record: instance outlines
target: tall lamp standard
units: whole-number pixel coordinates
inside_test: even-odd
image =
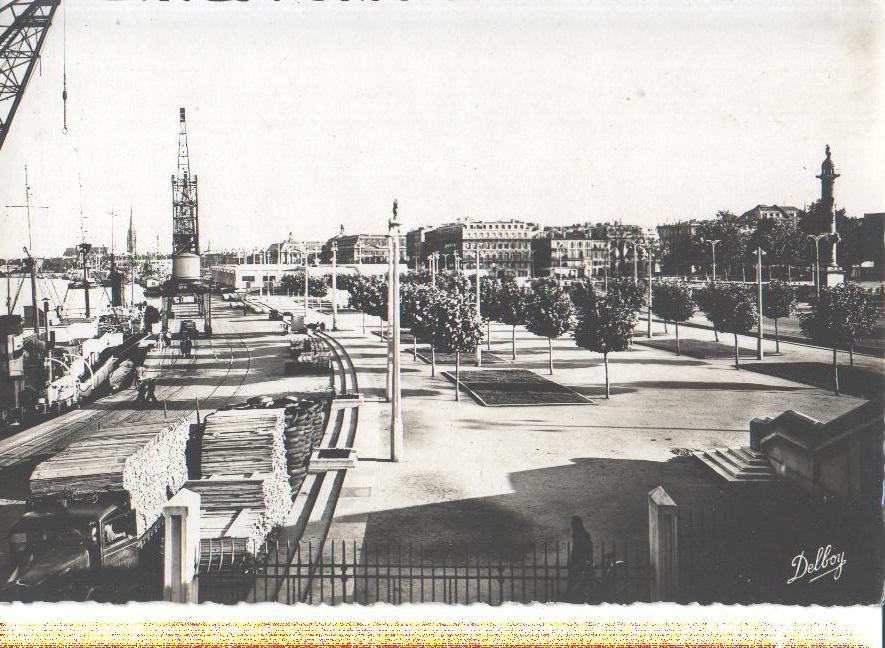
[[[333,241],[331,248],[332,257],[331,258],[332,269],[331,280],[332,317],[332,331],[337,331],[337,256],[338,248],[337,241]]]
[[[308,265],[308,255],[306,245],[302,241],[303,270],[304,268],[304,291],[303,295],[304,307],[304,316],[307,317],[309,305],[309,288]]]
[[[820,289],[820,275],[819,252],[819,240],[829,237],[829,233],[822,233],[824,234],[812,235],[807,236],[814,241],[815,249],[815,277],[816,295],[819,299]]]
[[[400,303],[399,280],[399,229],[400,225],[397,219],[398,204],[395,198],[392,209],[392,217],[389,221],[390,248],[391,252],[389,262],[390,271],[389,292],[388,300],[391,306],[391,326],[389,343],[391,359],[390,390],[391,413],[390,434],[390,461],[399,462],[404,458],[403,447],[403,426],[401,404],[400,339]]]
[[[475,268],[476,266],[475,281],[476,285],[475,288],[476,308],[477,318],[481,319],[481,290],[480,267],[480,254],[479,245],[477,242],[475,253]],[[476,366],[480,367],[482,363],[482,355],[481,344],[477,343],[475,352],[476,356]]]
[[[712,280],[715,284],[716,278],[716,265],[715,248],[716,244],[720,243],[722,240],[712,240],[707,242],[711,245],[712,253]]]
[[[652,258],[651,245],[647,243],[646,248],[648,265],[647,286],[647,336],[650,340],[652,337]]]
[[[763,328],[763,308],[762,285],[762,255],[766,253],[759,247],[757,247],[757,267],[756,272],[758,321],[757,334],[757,359],[761,361],[764,357],[763,342],[764,335]]]
[[[565,253],[565,247],[562,243],[558,243],[557,247],[559,254],[559,270],[558,284],[561,288],[563,284],[563,264]]]

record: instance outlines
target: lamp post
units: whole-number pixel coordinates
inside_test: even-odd
[[[304,305],[304,315],[307,319],[309,304],[309,289],[308,266],[308,257],[306,245],[302,241],[302,250],[304,273],[304,291],[303,295]]]
[[[476,275],[475,273],[476,293],[476,308],[477,318],[481,318],[481,297],[480,274],[480,254],[479,245],[477,242],[475,253]],[[480,368],[482,361],[482,355],[481,344],[477,343],[475,352],[476,354],[476,366]]]
[[[610,260],[610,248],[609,243],[606,239],[605,246],[605,260],[606,260],[604,268],[604,291],[607,292],[608,286],[608,268]]]
[[[565,248],[563,244],[559,243],[557,245],[557,249],[559,253],[559,270],[558,285],[562,288],[563,280],[562,278],[563,274],[563,263],[565,252]]]
[[[647,289],[647,336],[650,340],[652,337],[652,257],[650,244],[646,244],[648,266]]]
[[[815,277],[816,295],[819,299],[820,287],[820,276],[819,253],[819,241],[829,236],[828,232],[823,234],[813,235],[808,235],[808,237],[814,241],[815,249]]]
[[[431,254],[431,285],[435,287],[435,282],[437,267],[439,253],[435,251]]]
[[[713,240],[707,242],[710,243],[712,251],[712,280],[715,284],[716,278],[716,265],[715,248],[716,244],[720,243],[722,241],[717,239],[718,240]]]
[[[757,247],[757,269],[756,273],[757,293],[758,324],[757,331],[757,359],[761,361],[764,357],[763,342],[764,335],[763,330],[763,312],[762,289],[762,256],[764,253],[761,247]]]
[[[331,284],[332,316],[332,331],[337,331],[337,254],[338,250],[337,241],[333,241],[331,248],[332,255],[331,260],[332,267]]]
[[[389,341],[391,358],[390,391],[391,412],[390,433],[390,461],[399,463],[404,457],[403,448],[404,436],[401,406],[400,343],[400,306],[399,283],[399,223],[397,219],[398,204],[395,198],[392,209],[392,217],[389,222],[390,252],[389,264],[390,270],[389,293],[388,299],[391,306],[391,333]]]

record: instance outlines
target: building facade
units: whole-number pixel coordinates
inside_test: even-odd
[[[337,244],[337,263],[342,264],[370,265],[377,264],[388,264],[390,255],[388,239],[388,234],[340,234],[324,242],[322,255],[325,262],[330,262],[333,243]],[[400,235],[400,263],[407,262],[406,236]]]
[[[479,253],[481,269],[492,272],[498,276],[525,278],[532,276],[532,241],[539,232],[539,226],[535,223],[512,220],[490,221],[464,221],[446,224],[426,230],[423,234],[422,265],[426,266],[428,259],[435,258],[439,269],[453,269],[457,266],[466,270],[475,269],[476,254]]]
[[[286,240],[270,244],[264,251],[263,262],[278,264],[303,264],[305,251],[308,256],[308,263],[318,264],[322,255],[324,243],[317,241],[306,241],[296,240],[290,231]]]
[[[533,277],[553,277],[577,279],[604,277],[606,270],[606,266],[610,255],[609,241],[591,238],[586,228],[571,228],[549,227],[532,241],[533,257]]]
[[[675,223],[659,225],[656,227],[661,246],[665,251],[662,267],[662,271],[667,274],[688,275],[694,272],[699,262],[697,258],[697,249],[698,231],[703,222],[695,220],[690,220]]]
[[[798,226],[799,218],[802,212],[799,208],[791,206],[785,206],[759,204],[741,215],[741,219],[749,225],[754,225],[763,221],[783,221],[794,227]]]

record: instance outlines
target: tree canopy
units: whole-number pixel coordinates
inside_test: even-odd
[[[537,335],[549,338],[556,338],[571,330],[573,323],[574,307],[568,294],[553,280],[542,280],[536,286],[529,299],[525,322],[528,330]]]

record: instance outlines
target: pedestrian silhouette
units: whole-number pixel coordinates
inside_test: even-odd
[[[567,597],[570,602],[581,603],[587,602],[592,593],[593,577],[593,543],[590,533],[585,529],[581,516],[573,516],[571,520],[572,536],[572,545],[568,563]]]

